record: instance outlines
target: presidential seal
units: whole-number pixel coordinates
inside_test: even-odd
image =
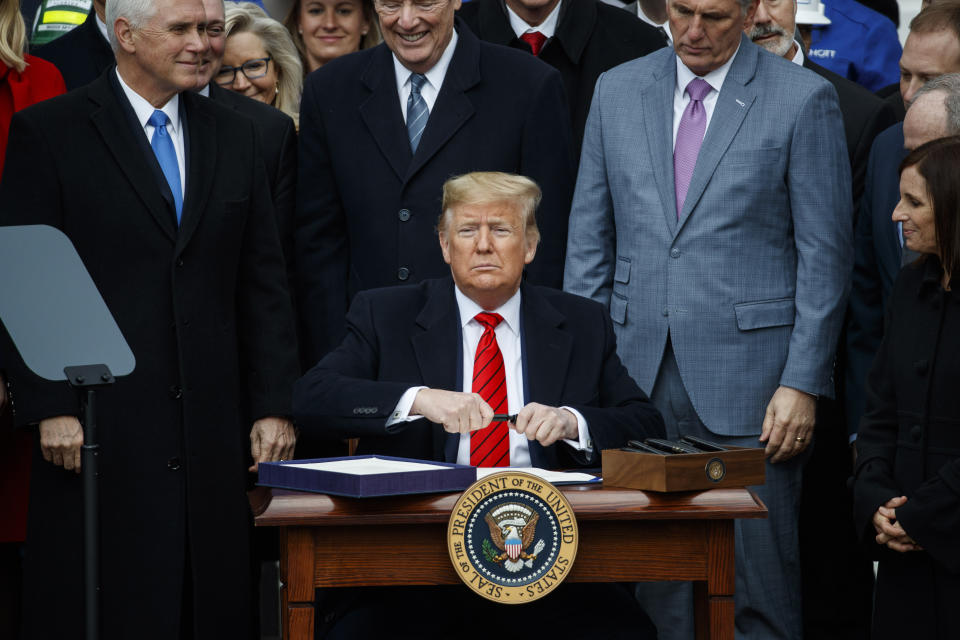
[[[506,471],[487,476],[470,487],[461,495],[450,517],[447,536],[449,554],[456,572],[468,587],[485,598],[507,604],[523,604],[545,596],[564,580],[572,567],[577,552],[578,532],[573,510],[563,494],[554,486],[536,476],[520,472]]]
[[[710,458],[705,467],[705,472],[708,479],[712,482],[720,482],[725,476],[726,470],[724,462],[719,458]]]

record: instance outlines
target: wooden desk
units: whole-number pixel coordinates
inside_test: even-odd
[[[250,494],[257,526],[280,526],[283,637],[290,640],[313,640],[315,587],[462,584],[449,561],[445,536],[449,515],[460,493],[357,499],[262,488]],[[766,518],[767,509],[753,493],[743,489],[718,489],[702,492],[661,494],[591,485],[561,487],[576,513],[580,536],[578,555],[567,581],[583,582],[622,582],[673,580],[694,581],[697,640],[734,640],[734,518]]]

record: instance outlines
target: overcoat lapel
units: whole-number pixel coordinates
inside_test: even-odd
[[[739,50],[725,79],[699,153],[677,228],[677,234],[681,231],[692,211],[702,196],[714,173],[720,160],[726,152],[742,124],[756,97],[756,93],[749,84],[755,74],[759,48],[743,35]]]
[[[390,50],[385,44],[381,44],[362,75],[361,80],[370,92],[370,96],[360,105],[360,115],[375,141],[399,179],[404,180],[410,165],[412,155],[400,107],[392,54]]]
[[[481,81],[479,41],[458,18],[457,23],[458,42],[433,109],[430,114],[420,142],[406,173],[404,182],[409,181],[454,135],[476,113],[473,104],[465,93]]]
[[[523,338],[522,342],[525,382],[528,391],[525,395],[525,401],[557,406],[562,398],[564,383],[566,379],[572,350],[573,339],[570,333],[560,327],[565,317],[532,287],[522,286],[522,322]]]
[[[207,202],[214,177],[217,157],[215,150],[217,137],[216,118],[203,109],[196,95],[185,92],[181,95],[184,132],[186,165],[185,169],[186,187],[177,246],[177,253],[181,252],[188,242],[196,229]]]
[[[150,159],[147,155],[149,148],[145,138],[139,141],[136,137],[137,131],[132,128],[138,123],[130,122],[132,107],[122,102],[126,98],[116,93],[122,89],[112,87],[110,74],[115,73],[112,67],[89,86],[89,97],[92,103],[91,121],[133,189],[160,228],[173,244],[177,240],[177,231],[172,209],[163,196],[156,176],[148,163]]]
[[[675,55],[666,56],[664,65],[655,76],[654,84],[641,92],[642,110],[649,149],[653,149],[657,155],[652,161],[655,180],[667,226],[672,232],[676,230],[676,201],[674,180],[672,135],[673,119],[673,97],[676,81],[676,68]]]

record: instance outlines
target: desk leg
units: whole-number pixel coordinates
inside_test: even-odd
[[[301,527],[285,527],[280,531],[281,562],[280,560],[282,623],[284,640],[312,640],[314,636],[315,600],[315,590],[313,585],[315,572],[314,562],[315,556],[313,531],[309,528]]]
[[[734,640],[735,622],[734,592],[735,587],[734,540],[734,520],[711,521],[708,526],[708,552],[707,556],[708,580],[694,582],[694,597],[696,636],[697,640]]]

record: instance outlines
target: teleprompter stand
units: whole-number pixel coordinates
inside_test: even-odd
[[[98,290],[69,239],[57,229],[44,225],[0,227],[0,273],[9,274],[0,303],[0,318],[27,369],[35,375],[50,381],[67,381],[80,395],[80,412],[84,433],[81,462],[84,503],[85,632],[86,640],[99,640],[100,623],[98,466],[100,454],[96,428],[96,391],[114,383],[115,377],[128,375],[135,367],[134,356]]]

